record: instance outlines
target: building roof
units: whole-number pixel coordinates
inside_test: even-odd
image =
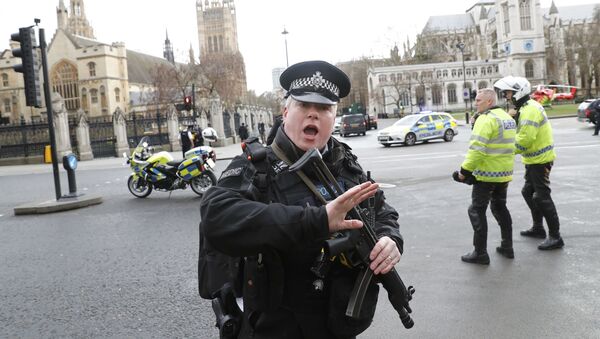
[[[474,25],[473,19],[470,14],[464,13],[466,14],[460,14],[437,16],[431,16],[428,21],[423,31],[424,33],[429,32],[443,31],[450,30],[464,30]]]
[[[137,52],[131,50],[127,50],[128,79],[130,83],[141,83],[152,84],[152,70],[156,68],[157,65],[165,65],[170,67],[174,67],[170,62],[165,59]]]

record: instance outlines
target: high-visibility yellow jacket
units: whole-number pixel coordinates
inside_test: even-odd
[[[475,122],[471,136],[470,142],[470,146],[465,159],[461,166],[465,170],[471,171],[478,181],[489,182],[507,182],[512,180],[514,161],[516,126],[515,120],[502,109],[497,107],[493,107],[479,116]]]
[[[516,153],[521,154],[523,164],[543,164],[553,161],[556,157],[553,139],[552,128],[542,105],[530,98],[519,110],[518,126],[516,140]]]

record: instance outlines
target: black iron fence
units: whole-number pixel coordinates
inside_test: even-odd
[[[147,114],[133,113],[126,119],[126,126],[128,142],[130,148],[136,147],[143,136],[149,137],[149,145],[163,145],[169,143],[169,139],[166,115],[157,112],[154,114],[145,113]]]
[[[89,118],[89,127],[90,143],[95,158],[106,157],[112,157],[116,156],[116,140],[112,116]]]
[[[20,122],[15,124],[8,124],[0,125],[0,158],[26,157],[33,156],[43,156],[45,146],[50,144],[48,124],[46,120],[39,120],[27,122],[22,118]]]

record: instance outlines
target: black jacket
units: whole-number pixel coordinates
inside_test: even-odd
[[[204,194],[201,204],[201,230],[212,247],[228,255],[243,257],[255,256],[260,253],[269,255],[261,256],[279,277],[273,279],[283,281],[278,301],[269,305],[275,308],[281,306],[288,310],[304,313],[317,312],[327,312],[329,290],[327,285],[323,291],[315,291],[313,284],[317,277],[310,270],[321,250],[323,243],[329,236],[326,208],[317,199],[297,174],[288,172],[287,166],[275,156],[271,147],[267,147],[267,177],[266,194],[262,192],[256,178],[259,173],[256,166],[245,155],[236,157],[222,174],[216,187],[212,187]],[[367,180],[365,175],[348,146],[331,137],[323,159],[333,174],[347,189]],[[376,216],[375,231],[378,237],[388,236],[396,242],[401,253],[403,248],[403,240],[399,232],[398,213],[386,203],[382,191],[376,194]],[[292,144],[280,128],[274,140],[293,163],[304,153]],[[314,179],[308,169],[306,175]],[[248,280],[248,271],[243,281]]]

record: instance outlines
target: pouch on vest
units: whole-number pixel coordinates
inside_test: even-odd
[[[283,273],[281,260],[278,254],[271,250],[265,251],[257,256],[247,257],[244,263],[244,276],[243,287],[244,307],[254,311],[268,311],[277,309],[281,303],[283,295]]]
[[[227,283],[231,283],[235,286],[240,286],[237,280],[240,258],[227,256],[213,249],[204,237],[201,228],[200,230],[198,268],[198,287],[200,296],[205,299],[213,299],[215,293]]]

